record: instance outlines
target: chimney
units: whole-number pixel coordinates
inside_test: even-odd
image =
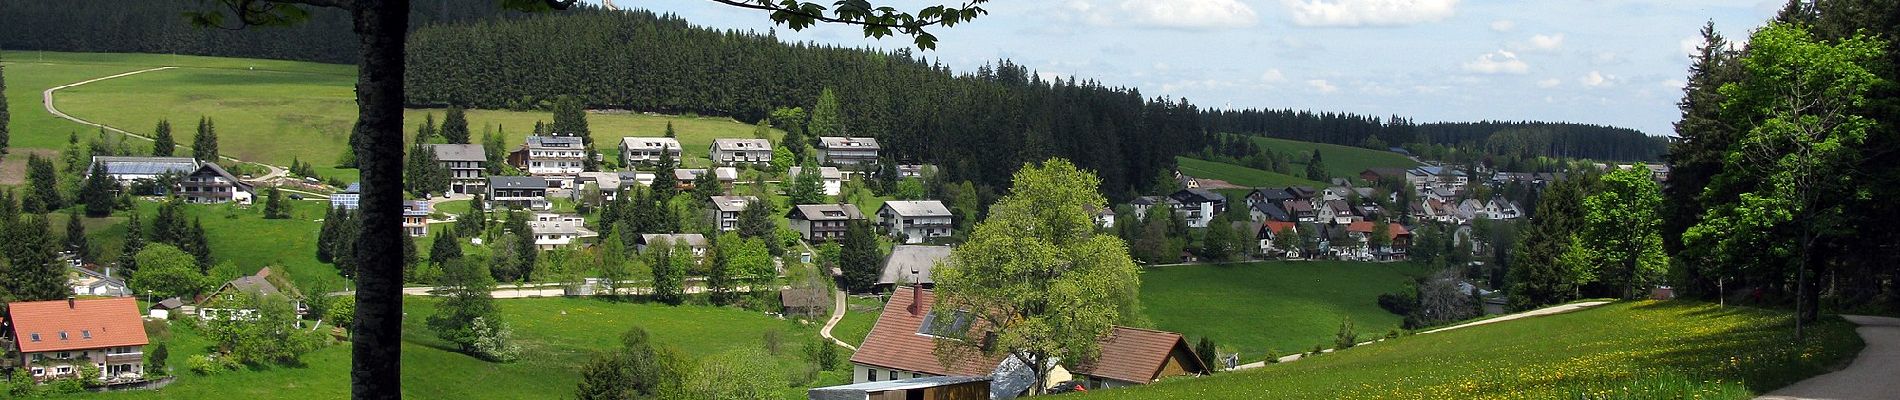
[[[921,283],[916,281],[918,271],[913,268],[911,272],[912,274],[912,301],[907,310],[912,316],[916,316],[920,314],[921,310]]]
[[[69,307],[69,309],[75,309],[76,307],[76,297],[74,296],[69,295],[67,298]]]

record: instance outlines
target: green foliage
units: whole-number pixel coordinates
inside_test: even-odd
[[[583,161],[585,171],[599,171],[598,161],[594,158],[595,150],[595,142],[590,129],[585,111],[585,107],[580,98],[572,96],[561,96],[555,100],[553,107],[553,124],[549,127],[550,133],[556,136],[578,136],[582,138],[586,156]]]
[[[1306,167],[1305,177],[1309,180],[1321,182],[1328,182],[1330,177],[1324,164],[1322,158],[1322,153],[1318,151],[1314,151],[1308,161]]]
[[[917,177],[904,178],[898,182],[894,191],[894,197],[898,200],[923,200],[926,196],[926,192],[923,180]]]
[[[450,171],[439,162],[431,148],[426,144],[423,136],[419,133],[414,145],[409,149],[404,166],[404,190],[417,197],[424,197],[430,194],[447,192],[450,187]]]
[[[458,260],[451,260],[442,266],[443,275],[438,282],[438,291],[443,300],[437,304],[435,312],[428,317],[428,326],[442,339],[459,347],[461,351],[493,361],[506,361],[509,354],[505,353],[505,341],[500,348],[493,341],[498,333],[507,331],[506,323],[502,321],[490,295],[494,282],[482,264]]]
[[[1334,350],[1341,350],[1356,346],[1358,341],[1358,335],[1350,318],[1345,318],[1341,323],[1335,337]]]
[[[1112,324],[1135,319],[1140,315],[1137,295],[1141,279],[1124,243],[1114,236],[1096,232],[1088,207],[1103,207],[1107,201],[1098,193],[1099,178],[1065,160],[1052,159],[1037,165],[1028,165],[1015,174],[1012,192],[991,206],[990,217],[979,224],[968,242],[954,250],[949,260],[934,271],[940,310],[971,310],[974,318],[993,327],[997,336],[991,350],[977,349],[952,341],[938,341],[939,358],[954,359],[977,352],[1007,352],[1025,358],[1040,373],[1042,362],[1052,358],[1074,361],[1095,359],[1098,336],[1108,333]],[[1038,305],[1064,304],[1059,310]],[[950,332],[954,338],[967,332]]]
[[[1569,257],[1586,259],[1599,270],[1594,275],[1619,291],[1616,295],[1625,298],[1635,298],[1646,294],[1646,289],[1658,281],[1668,266],[1668,259],[1663,253],[1659,228],[1662,203],[1660,188],[1641,163],[1632,168],[1614,171],[1603,176],[1596,190],[1583,199],[1584,210],[1583,230],[1576,235],[1579,242],[1570,247],[1572,252],[1588,252]]]
[[[59,188],[58,175],[51,160],[41,157],[36,153],[28,153],[27,189],[21,199],[21,207],[23,212],[31,214],[41,214],[64,207],[64,202]],[[70,155],[78,152],[69,150]]]
[[[1207,337],[1201,337],[1196,343],[1194,350],[1202,364],[1215,369],[1219,355],[1218,347],[1213,340]]]
[[[822,89],[812,109],[810,122],[805,125],[815,144],[817,137],[838,136],[844,136],[846,131],[841,115],[840,105],[836,94],[830,87]]]
[[[213,120],[208,117],[201,117],[193,141],[193,157],[202,161],[215,163],[220,161],[218,137]]]
[[[1594,185],[1592,177],[1584,176],[1563,180],[1550,184],[1541,197],[1522,239],[1516,244],[1514,261],[1507,273],[1508,291],[1512,308],[1527,309],[1542,305],[1558,303],[1578,298],[1580,286],[1592,278],[1580,274],[1592,270],[1577,257],[1584,254],[1579,247],[1576,235],[1585,229],[1584,198]],[[1448,239],[1439,239],[1433,235],[1433,243],[1449,243]]]
[[[228,300],[222,305],[234,309],[255,309],[250,318],[211,318],[206,324],[209,335],[219,353],[219,358],[242,364],[300,366],[304,355],[323,347],[327,339],[322,333],[310,330],[299,321],[290,299],[278,294],[262,295],[244,295]]]
[[[291,217],[291,204],[284,197],[281,191],[276,187],[272,187],[267,191],[266,204],[263,213],[264,219],[287,219]]]
[[[792,183],[786,193],[790,205],[807,205],[828,203],[828,197],[824,192],[823,180],[819,167],[814,163],[806,163],[793,178]]]
[[[453,144],[466,144],[470,143],[470,131],[468,127],[468,122],[463,108],[458,106],[451,107],[447,110],[442,124],[440,130],[440,134],[446,143]]]
[[[843,272],[842,284],[847,291],[856,292],[867,292],[877,283],[881,270],[880,263],[883,257],[876,235],[867,221],[848,221],[846,233],[839,246],[838,266]]]
[[[1178,166],[1183,174],[1199,178],[1216,179],[1243,186],[1258,187],[1311,186],[1318,187],[1325,186],[1322,182],[1275,172],[1262,170],[1241,166],[1186,157],[1175,157]],[[1153,193],[1166,194],[1180,190],[1176,187],[1167,187]],[[1165,179],[1172,186],[1174,181],[1171,176]]]
[[[174,297],[187,298],[211,289],[218,283],[201,271],[195,259],[190,255],[173,246],[165,244],[152,244],[147,246],[136,255],[138,270],[128,284],[135,290],[141,292],[151,291],[157,298],[167,298]]]
[[[5,79],[4,67],[0,65],[0,155],[4,155],[8,153],[10,142],[10,111],[8,110],[7,99],[4,94],[6,86]]]
[[[119,190],[118,183],[107,174],[103,163],[93,165],[90,172],[85,178],[80,200],[85,206],[85,214],[89,217],[98,218],[108,216],[114,207],[114,191]]]
[[[98,261],[93,258],[94,250],[87,237],[81,216],[77,214],[68,214],[67,223],[64,231],[65,235],[64,248],[83,261]]]
[[[660,239],[654,243],[650,243],[646,252],[653,275],[653,287],[652,296],[654,300],[667,304],[678,305],[683,301],[685,276],[688,266],[684,263],[677,262],[681,259],[672,254],[676,252],[685,252],[690,254],[689,248],[676,246],[665,239]]]
[[[7,274],[0,276],[0,283],[12,301],[35,301],[64,299],[72,293],[67,284],[67,266],[55,259],[60,243],[51,233],[48,218],[44,215],[31,215],[20,221],[9,206],[4,212],[0,212],[0,226],[7,229],[6,247],[0,249],[5,251]]]

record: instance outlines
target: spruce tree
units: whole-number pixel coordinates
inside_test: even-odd
[[[64,299],[72,292],[67,285],[66,267],[59,262],[56,255],[58,246],[51,235],[47,217],[43,215],[34,215],[15,226],[16,232],[10,247],[15,247],[10,262],[10,268],[6,277],[6,288],[13,301],[39,301]]]
[[[187,234],[182,238],[181,249],[193,255],[201,267],[201,272],[208,273],[214,262],[211,251],[207,234],[202,225],[202,220],[195,218],[190,226]]]
[[[664,132],[664,136],[668,138],[677,138],[677,134],[674,128],[672,121],[668,121]]]
[[[684,265],[677,265],[670,253],[677,251],[669,241],[662,239],[659,243],[650,246],[647,252],[653,276],[653,300],[668,304],[677,305],[682,302],[685,269]]]
[[[171,157],[175,151],[176,144],[172,132],[171,126],[167,120],[161,119],[157,124],[154,130],[154,141],[152,155],[158,157]]]
[[[882,257],[876,237],[867,223],[863,221],[848,221],[847,230],[843,240],[840,267],[844,274],[843,283],[846,289],[856,293],[870,290],[877,282],[879,270],[878,265]]]
[[[81,194],[86,216],[96,218],[108,216],[112,211],[115,199],[113,192],[118,189],[117,182],[110,177],[103,163],[93,164],[91,171],[87,176]]]
[[[563,96],[555,101],[552,126],[548,128],[553,135],[574,136],[581,137],[584,149],[584,170],[591,171],[598,171],[598,162],[595,158],[595,145],[586,117],[584,106],[579,98],[574,96]]]
[[[93,261],[92,254],[92,248],[87,237],[81,216],[77,214],[69,214],[67,219],[65,245],[66,250],[72,253],[74,256],[83,261],[89,262]]]
[[[1314,150],[1309,160],[1306,170],[1307,179],[1323,183],[1328,183],[1329,177],[1324,166],[1321,154],[1318,150]]]
[[[208,117],[201,117],[193,143],[193,157],[202,161],[215,163],[219,161],[219,154],[218,139],[212,119]]]
[[[136,254],[144,248],[145,243],[140,214],[135,210],[128,211],[126,229],[118,262],[122,276],[129,276],[137,271]]]
[[[813,107],[807,132],[808,140],[815,141],[815,138],[829,136],[842,136],[845,130],[838,100],[835,94],[831,88],[827,87],[822,89],[819,98]],[[795,143],[801,147],[808,143]]]
[[[277,187],[272,187],[268,190],[264,215],[264,219],[288,219],[291,215],[290,205]]]
[[[510,211],[509,216],[509,230],[515,233],[513,237],[516,242],[516,247],[519,251],[515,258],[519,262],[515,263],[514,280],[527,281],[531,280],[531,274],[538,257],[538,250],[535,243],[535,235],[527,222],[528,213]]]
[[[316,252],[316,257],[319,262],[326,263],[333,263],[335,255],[331,252],[339,234],[341,219],[342,209],[333,207],[326,210],[326,214],[320,229]],[[164,212],[161,208],[161,217]]]
[[[443,229],[433,240],[429,257],[429,263],[440,266],[446,265],[449,260],[463,259],[463,253],[460,244],[460,239],[454,229]]]
[[[465,110],[459,106],[453,106],[448,109],[441,127],[440,132],[446,143],[455,144],[470,144],[470,132],[465,115]]]
[[[483,207],[483,194],[477,193],[471,201],[467,211],[457,219],[454,226],[454,230],[461,235],[472,237],[480,235],[486,228],[486,216]]]
[[[28,188],[22,199],[22,212],[33,214],[40,214],[61,208],[64,204],[60,193],[57,175],[52,160],[40,157],[35,153],[29,153],[27,177]]]
[[[708,169],[703,173],[697,176],[694,181],[693,200],[699,201],[723,194],[723,188],[712,169]]]
[[[678,191],[678,180],[675,174],[674,160],[669,151],[662,151],[659,160],[659,165],[652,188],[655,196],[661,199],[659,202],[663,203],[671,199]]]

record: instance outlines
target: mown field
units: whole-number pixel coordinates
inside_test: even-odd
[[[294,159],[315,163],[319,175],[355,181],[355,171],[334,168],[334,163],[344,151],[355,112],[353,92],[355,74],[352,66],[266,60],[163,55],[35,52],[6,52],[9,107],[13,116],[13,147],[63,150],[68,132],[90,135],[97,129],[53,117],[41,107],[40,92],[51,87],[158,66],[181,67],[101,81],[56,92],[55,101],[61,111],[85,119],[148,135],[160,118],[172,121],[175,139],[188,146],[200,115],[216,121],[222,155],[286,166]],[[589,124],[600,150],[611,152],[623,136],[662,136],[667,123],[672,122],[685,148],[688,166],[706,165],[707,146],[716,138],[753,138],[754,126],[725,118],[707,118],[629,113],[589,113]],[[475,140],[485,129],[494,128],[505,134],[505,143],[517,146],[537,121],[553,121],[550,113],[472,109],[468,115]],[[442,119],[441,109],[412,109],[404,114],[411,133],[426,113]],[[147,151],[149,143],[134,143],[134,152]]]
[[[856,346],[861,344],[881,314],[884,303],[875,298],[864,298],[852,297],[847,300],[847,312],[832,331],[833,337]]]
[[[1289,175],[1242,166],[1180,156],[1176,156],[1177,166],[1181,173],[1198,178],[1222,180],[1232,184],[1247,187],[1276,187],[1297,186],[1324,187],[1323,183]]]
[[[1361,332],[1382,334],[1399,326],[1401,317],[1381,309],[1376,302],[1378,294],[1397,291],[1428,270],[1409,263],[1360,263],[1325,261],[1302,261],[1144,268],[1142,273],[1141,302],[1148,317],[1160,329],[1184,333],[1190,340],[1211,337],[1224,352],[1240,352],[1243,361],[1262,361],[1270,349],[1283,355],[1311,349],[1315,344],[1330,344],[1341,322],[1350,317]]]
[[[1162,383],[1138,388],[1092,392],[1078,397],[1096,399],[1252,399],[1259,398],[1504,399],[1746,399],[1823,372],[1852,358],[1863,346],[1852,324],[1831,316],[1813,327],[1808,343],[1792,341],[1792,320],[1787,312],[1682,301],[1666,302],[1641,301],[1616,303],[1581,311],[1402,338],[1260,369]]]
[[[552,399],[571,398],[580,379],[579,368],[595,351],[618,346],[620,335],[633,325],[645,328],[660,345],[671,347],[691,356],[703,358],[733,350],[764,347],[766,331],[778,331],[785,340],[781,352],[771,360],[789,374],[803,370],[802,347],[816,338],[816,329],[753,312],[726,308],[619,303],[588,299],[551,298],[496,300],[522,349],[520,360],[510,363],[491,363],[452,351],[423,322],[433,311],[435,299],[410,297],[405,301],[403,360],[405,397],[435,399]],[[208,341],[192,329],[175,323],[171,360],[179,381],[163,390],[95,394],[79,397],[103,399],[331,399],[348,397],[349,344],[337,344],[306,356],[302,367],[267,367],[200,377],[188,371],[183,361],[193,354],[203,354]],[[785,397],[803,396],[803,389],[787,387]],[[845,379],[832,372],[826,379]]]
[[[1293,157],[1288,162],[1298,165],[1295,169],[1304,173],[1304,166],[1308,161],[1303,155],[1316,150],[1320,152],[1327,173],[1333,177],[1350,177],[1356,179],[1360,172],[1372,167],[1396,167],[1407,168],[1420,165],[1403,155],[1388,151],[1321,143],[1306,142],[1255,136],[1250,136],[1260,147]]]

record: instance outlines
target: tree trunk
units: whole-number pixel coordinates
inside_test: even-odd
[[[357,399],[398,399],[402,396],[400,358],[402,304],[401,287],[403,278],[400,217],[402,182],[403,141],[402,132],[404,58],[409,8],[409,0],[356,0],[353,5],[355,29],[360,41],[361,62],[356,90],[359,116],[354,128],[361,141],[356,151],[362,186],[360,206],[362,223],[356,246],[357,305],[352,350],[352,398]]]

